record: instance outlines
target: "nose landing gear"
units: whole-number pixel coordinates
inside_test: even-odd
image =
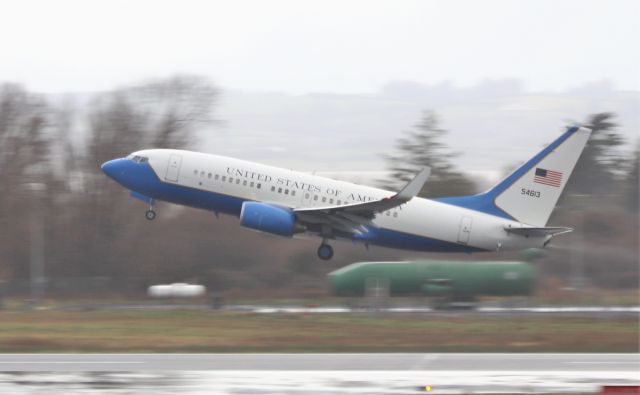
[[[332,246],[323,242],[319,247],[317,251],[317,253],[318,257],[322,260],[329,260],[333,257],[334,253]]]
[[[150,205],[148,210],[147,210],[145,214],[145,218],[150,221],[153,221],[156,217],[156,213],[153,209],[153,205],[154,204]]]

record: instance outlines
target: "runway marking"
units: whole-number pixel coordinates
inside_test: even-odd
[[[420,352],[372,353],[279,353],[274,353],[265,352],[261,353],[157,353],[25,353],[1,353],[0,357],[17,356],[58,356],[56,357],[101,356],[136,357],[143,356],[190,357],[225,356],[301,356],[334,356],[338,355],[357,356],[384,356],[388,355],[401,356],[421,356],[425,355],[446,356],[487,356],[500,357],[504,356],[515,357],[541,357],[539,358],[596,355],[599,357],[616,357],[634,355],[638,356],[640,354],[622,353],[604,353],[588,354],[575,352],[573,353],[515,353],[511,352],[493,353],[424,353]]]
[[[571,363],[577,365],[639,365],[640,367],[640,361],[634,361],[636,362],[630,361],[568,361],[564,363]]]
[[[142,364],[146,362],[140,361],[84,361],[80,360],[76,361],[34,361],[26,360],[24,361],[0,361],[0,364]]]
[[[564,363],[623,363],[636,364],[640,365],[640,361],[568,361]]]

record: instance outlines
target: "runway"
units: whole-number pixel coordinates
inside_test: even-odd
[[[232,306],[227,310],[248,311],[263,314],[314,314],[335,314],[344,313],[351,314],[375,312],[400,314],[405,313],[446,314],[459,314],[493,316],[507,315],[512,316],[526,315],[551,316],[557,315],[580,317],[638,316],[640,312],[640,306],[611,307],[591,306],[549,306],[527,307],[501,307],[479,306],[473,309],[465,310],[440,310],[427,307],[377,307],[371,308],[327,307],[318,307],[282,306],[278,307],[270,306]]]
[[[439,310],[426,306],[371,306],[351,307],[338,305],[309,307],[297,305],[281,306],[263,305],[230,304],[217,308],[222,311],[245,312],[264,314],[368,314],[373,312],[378,313],[403,314],[435,314],[439,315],[456,314],[492,316],[539,316],[606,317],[616,317],[625,316],[638,317],[640,313],[640,306],[546,306],[512,307],[488,306],[479,305],[472,309]],[[212,311],[212,306],[205,304],[82,304],[80,305],[65,305],[56,309],[63,311],[114,310],[197,310]]]
[[[640,354],[404,354],[43,354],[0,354],[0,394],[37,395],[44,393],[63,393],[71,395],[118,395],[125,393],[144,395],[172,394],[179,393],[183,395],[219,394],[233,395],[258,393],[266,395],[296,394],[424,394],[427,386],[432,394],[507,393],[597,393],[605,385],[640,386]]]
[[[529,354],[510,353],[498,354],[472,353],[431,354],[425,353],[391,353],[377,354],[373,353],[351,354],[308,354],[303,354],[0,354],[0,371],[39,371],[62,372],[117,371],[227,371],[234,370],[257,371],[405,371],[409,370],[434,371],[558,371],[640,372],[640,354],[547,354],[543,353]]]

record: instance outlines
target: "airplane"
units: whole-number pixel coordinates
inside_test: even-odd
[[[486,192],[474,195],[428,199],[417,197],[430,175],[430,168],[424,168],[397,193],[375,188],[227,157],[183,150],[165,149],[150,149],[134,152],[126,157],[107,161],[101,167],[105,174],[130,191],[130,195],[148,204],[146,219],[152,220],[157,216],[153,206],[157,200],[239,217],[240,225],[250,229],[291,238],[305,235],[322,238],[316,253],[321,260],[330,260],[335,253],[329,241],[340,239],[393,248],[417,251],[446,252],[469,252],[520,250],[545,247],[554,236],[573,231],[567,227],[546,227],[547,222],[589,138],[591,129],[578,125],[570,125],[558,138]]]

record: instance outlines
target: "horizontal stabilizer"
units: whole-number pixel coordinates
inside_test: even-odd
[[[515,228],[505,227],[505,229],[508,233],[512,233],[518,235],[528,237],[533,237],[554,236],[566,233],[573,231],[573,228],[563,227],[533,227]]]

